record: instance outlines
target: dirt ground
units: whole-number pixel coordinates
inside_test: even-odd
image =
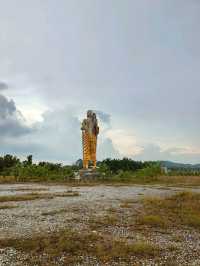
[[[50,198],[39,198],[34,200],[14,201],[4,201],[0,202],[0,240],[18,238],[30,238],[36,235],[53,232],[68,228],[82,232],[88,232],[88,230],[100,234],[108,234],[117,239],[124,239],[127,241],[145,241],[159,247],[165,250],[159,256],[151,257],[145,257],[141,256],[132,258],[131,262],[115,261],[108,263],[108,264],[86,259],[81,263],[75,265],[200,265],[200,235],[199,230],[186,228],[174,231],[170,229],[139,230],[134,228],[134,226],[127,222],[130,218],[134,220],[140,211],[141,199],[147,196],[158,196],[165,197],[183,190],[191,190],[199,192],[200,188],[190,188],[166,187],[157,185],[151,186],[105,186],[107,185],[71,187],[66,185],[23,184],[2,184],[0,187],[0,197],[32,194],[36,193],[42,195],[55,195]],[[5,265],[9,266],[16,265],[27,265],[23,260],[26,254],[11,247],[0,249],[0,265]],[[100,227],[95,227],[95,219],[97,221],[103,217],[113,217],[113,212],[118,218],[117,222],[111,219],[106,222]],[[67,192],[80,192],[76,196],[68,197],[58,195]],[[54,265],[65,265],[61,261]],[[125,204],[131,204],[131,208]]]

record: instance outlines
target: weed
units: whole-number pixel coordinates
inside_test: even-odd
[[[17,206],[9,205],[2,205],[1,207],[0,205],[0,210],[10,209],[17,208]]]
[[[91,256],[97,258],[98,261],[102,263],[120,259],[121,258],[127,261],[131,256],[152,257],[156,256],[160,253],[160,249],[148,243],[140,242],[132,243],[128,243],[110,238],[105,235],[103,236],[95,233],[80,233],[68,230],[61,231],[41,236],[36,236],[32,238],[26,239],[0,239],[0,248],[12,247],[23,252],[29,253],[31,254],[29,264],[30,266],[31,259],[33,262],[33,258],[41,258],[42,253],[47,255],[48,261],[46,264],[50,265],[55,259],[64,254],[68,254],[65,256],[65,260],[66,266],[73,262],[74,263],[81,260],[81,256]]]
[[[140,224],[152,226],[159,227],[165,227],[165,220],[161,217],[158,215],[145,215],[138,218],[138,223]]]
[[[66,213],[68,210],[64,208],[62,209],[56,210],[47,212],[43,212],[42,214],[43,216],[47,216],[51,215],[52,216],[57,214]]]
[[[51,195],[45,194],[32,193],[28,194],[16,195],[0,196],[0,202],[9,202],[16,201],[14,202],[21,201],[35,200],[40,199],[51,199],[54,197]]]
[[[139,221],[143,220],[144,224],[149,224],[153,226],[161,225],[165,225],[173,227],[184,225],[191,227],[200,228],[200,194],[191,192],[180,192],[170,197],[164,198],[151,198],[153,197],[143,199],[145,216]]]

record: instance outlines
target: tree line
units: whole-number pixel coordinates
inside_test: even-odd
[[[38,164],[33,163],[33,156],[29,154],[24,162],[15,156],[8,154],[0,157],[0,176],[4,177],[9,176],[13,177],[17,181],[43,181],[64,180],[69,179],[73,177],[73,171],[78,167],[74,166],[62,165],[63,164],[57,163],[46,162],[44,161],[36,163]]]
[[[149,167],[156,164],[156,162],[149,162],[135,161],[129,158],[117,159],[112,159],[108,158],[99,163],[98,165],[105,168],[109,171],[114,174],[116,174],[120,171],[136,171],[145,168]]]
[[[32,181],[65,181],[73,179],[75,171],[77,171],[82,168],[82,160],[79,159],[75,164],[71,165],[63,165],[60,163],[55,163],[42,161],[37,163],[33,163],[33,156],[29,154],[25,160],[20,160],[18,157],[8,154],[0,157],[0,182],[2,177],[4,181],[6,177],[10,177],[10,180],[19,182]],[[127,158],[119,159],[109,159],[109,158],[97,163],[98,168],[97,169],[105,180],[111,180],[112,178],[123,179],[130,179],[136,175],[140,177],[143,176],[156,175],[160,173],[160,165],[156,162],[147,162],[135,161],[131,159]]]

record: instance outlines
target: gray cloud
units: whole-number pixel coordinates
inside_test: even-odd
[[[154,144],[148,144],[144,146],[144,149],[142,153],[138,155],[133,157],[133,159],[138,160],[146,161],[157,160],[165,160],[179,162],[184,163],[186,162],[195,164],[200,162],[200,150],[199,152],[195,154],[193,151],[191,152],[186,149],[186,150],[183,148],[176,148],[178,147],[171,148],[164,150],[158,145]]]
[[[31,132],[32,129],[27,126],[26,125],[24,119],[22,115],[17,109],[13,100],[8,100],[5,96],[1,95],[0,96],[0,136],[3,137],[10,136],[15,137],[23,135]]]
[[[2,81],[0,81],[0,90],[4,90],[8,89],[8,84]]]
[[[60,150],[64,159],[74,159],[73,152],[79,154],[80,146],[76,147],[78,135],[74,138],[69,137],[72,129],[69,123],[76,124],[78,134],[78,121],[74,122],[73,118],[67,118],[69,114],[61,115],[57,109],[61,106],[66,109],[70,106],[75,106],[79,113],[84,113],[88,109],[100,110],[99,119],[110,125],[110,113],[112,117],[112,124],[117,128],[138,133],[141,138],[148,142],[159,141],[169,144],[174,142],[188,146],[200,147],[199,131],[200,97],[200,77],[199,73],[200,65],[200,35],[199,30],[200,18],[199,13],[200,1],[194,0],[170,0],[166,1],[132,0],[101,0],[70,1],[60,0],[58,4],[54,0],[35,1],[20,0],[20,7],[17,0],[2,1],[2,7],[0,11],[0,75],[3,80],[0,84],[0,90],[9,91],[9,96],[13,99],[13,95],[19,98],[14,100],[24,107],[28,97],[37,103],[37,99],[50,109],[57,118],[53,121],[46,115],[43,125],[39,125],[42,129],[41,133],[37,135],[37,139],[42,139],[50,151],[49,156],[57,158]],[[22,123],[17,110],[10,113],[9,109],[15,108],[11,101],[5,115],[8,127],[4,126],[4,134],[8,134],[10,127],[18,128],[18,136],[29,129]],[[52,146],[55,141],[53,137],[56,133],[53,127],[57,122],[72,142],[65,146],[66,151],[62,150],[58,140],[54,148]],[[146,147],[143,157],[149,159],[163,157],[158,148],[154,147]],[[190,160],[198,159],[198,155],[180,155],[174,153],[173,159]],[[4,80],[12,84],[12,89],[6,90],[7,86]],[[164,156],[171,159],[170,152]],[[68,142],[62,135],[63,143]],[[46,141],[43,136],[45,133]]]
[[[0,151],[4,151],[16,154],[19,156],[25,156],[28,154],[32,154],[36,160],[45,160],[62,162],[67,163],[71,163],[75,162],[78,158],[82,158],[82,151],[81,128],[80,130],[81,122],[76,115],[76,113],[73,109],[67,108],[69,109],[59,109],[45,112],[43,116],[43,121],[38,123],[35,126],[37,130],[33,130],[28,134],[14,138],[1,140],[0,145]],[[108,157],[120,157],[120,155],[114,146],[111,139],[107,138],[100,138],[98,142],[98,147],[97,151],[98,155],[98,161]]]

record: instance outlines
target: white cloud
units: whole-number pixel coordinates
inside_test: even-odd
[[[42,122],[43,120],[43,114],[48,110],[45,106],[35,103],[30,104],[32,105],[27,104],[21,105],[19,108],[19,109],[23,114],[23,115],[25,118],[28,125],[32,125],[37,122]]]
[[[122,156],[127,156],[132,157],[141,153],[142,153],[143,149],[142,147],[138,145],[138,142],[135,136],[132,134],[122,129],[115,129],[117,130],[110,129],[105,133],[107,137],[111,139],[116,151],[117,149]]]
[[[173,155],[200,155],[200,148],[192,147],[189,146],[185,147],[176,147],[168,149],[169,152]]]

